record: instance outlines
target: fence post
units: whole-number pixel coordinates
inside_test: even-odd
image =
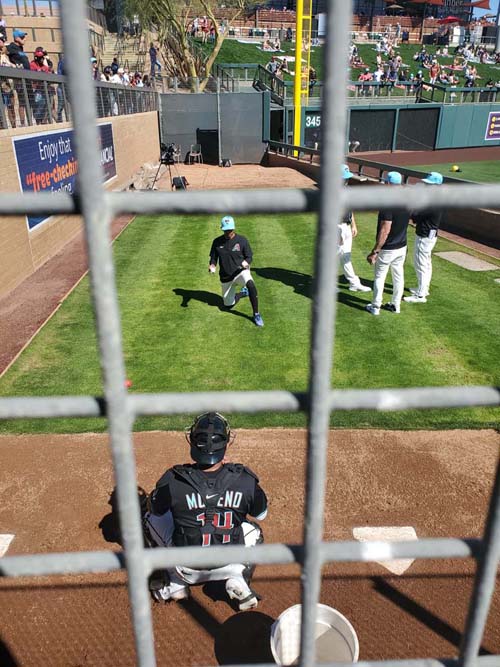
[[[49,123],[53,123],[52,105],[49,93],[48,85],[46,79],[43,83],[44,85],[44,89],[45,97],[47,108],[47,113],[49,121]]]
[[[22,82],[24,97],[24,105],[28,121],[28,125],[34,125],[30,101],[27,89],[26,81],[23,77]],[[19,93],[18,96],[19,98]],[[21,106],[21,102],[20,103]]]

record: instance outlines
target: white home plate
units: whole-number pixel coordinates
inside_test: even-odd
[[[0,558],[5,555],[9,547],[15,536],[16,535],[10,534],[0,534]]]
[[[361,542],[387,542],[412,541],[418,539],[415,529],[409,526],[401,527],[358,527],[353,529],[353,535],[355,539]],[[375,561],[394,574],[401,575],[412,565],[415,559],[389,559],[382,561]],[[388,557],[391,552],[391,546],[387,545]]]
[[[491,263],[477,258],[464,252],[456,251],[449,251],[447,252],[441,252],[433,253],[438,257],[442,258],[471,271],[487,271],[498,270],[500,267]]]

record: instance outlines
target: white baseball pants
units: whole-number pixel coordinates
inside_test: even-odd
[[[385,280],[390,267],[393,284],[392,298],[391,303],[399,308],[401,302],[404,290],[404,266],[407,250],[407,245],[402,248],[391,250],[381,250],[378,255],[375,265],[375,273],[372,302],[374,306],[380,308],[382,304]]]
[[[344,275],[350,286],[356,288],[361,285],[360,279],[355,272],[351,261],[352,243],[352,228],[350,224],[344,223],[339,224],[339,231],[340,235],[338,251],[339,258],[342,265]]]
[[[221,288],[223,300],[226,307],[230,307],[234,305],[236,292],[238,286],[244,287],[248,281],[252,279],[251,273],[249,269],[245,269],[238,274],[231,282],[221,282]]]
[[[231,578],[241,578],[245,568],[243,564],[235,563],[207,570],[190,568],[182,566],[178,566],[167,570],[174,588],[182,588],[188,585],[204,583],[210,581],[222,581]],[[144,517],[148,525],[150,535],[160,547],[172,547],[172,541],[174,530],[173,514],[169,511],[163,515],[157,516],[148,512]],[[242,526],[245,546],[254,546],[259,540],[261,532],[257,526],[243,521]]]
[[[432,250],[434,249],[437,239],[437,234],[433,238],[416,236],[414,251],[414,267],[418,283],[417,286],[417,295],[423,297],[428,296],[430,284],[432,276]]]

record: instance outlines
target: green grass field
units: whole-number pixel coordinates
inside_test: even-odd
[[[485,161],[476,161],[466,162],[458,161],[461,171],[457,173],[451,171],[452,163],[446,163],[414,166],[410,167],[422,171],[437,171],[442,173],[444,177],[448,176],[462,180],[483,183],[495,183],[500,182],[500,162],[497,160]]]
[[[244,298],[234,311],[222,312],[218,278],[207,273],[208,252],[212,238],[219,233],[217,217],[142,217],[135,220],[114,243],[127,375],[133,382],[132,392],[283,389],[303,392],[307,387],[311,305],[312,261],[316,219],[310,215],[276,215],[238,218],[238,231],[250,239],[254,252],[253,274],[258,288],[265,327],[259,330],[252,322],[249,300]],[[370,296],[349,292],[342,280],[340,286],[333,386],[337,388],[356,388],[498,384],[500,359],[497,353],[500,312],[494,305],[498,303],[500,270],[489,272],[470,272],[435,257],[431,299],[424,305],[403,304],[401,316],[385,312],[375,319],[363,310]],[[98,394],[102,392],[87,280],[83,280],[0,382],[0,396]],[[476,428],[497,426],[498,410],[486,409],[392,413],[338,413],[332,417],[333,426],[368,428]],[[67,432],[104,430],[104,420],[84,419],[80,420],[25,420],[0,423],[1,432]],[[373,244],[376,215],[359,213],[353,261],[361,277],[371,284],[372,269],[363,259]],[[303,414],[267,414],[233,416],[235,427],[298,426],[306,423]],[[182,428],[189,418],[181,417],[140,419],[136,424],[138,430]],[[410,256],[406,265],[407,286],[415,284],[412,263],[413,233],[410,229]],[[462,248],[440,239],[436,251]]]

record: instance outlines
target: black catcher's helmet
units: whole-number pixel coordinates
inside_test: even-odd
[[[202,465],[211,466],[221,461],[224,457],[227,446],[232,436],[228,422],[223,416],[215,412],[208,412],[197,417],[186,433],[188,441],[191,447],[191,456],[193,460]]]

